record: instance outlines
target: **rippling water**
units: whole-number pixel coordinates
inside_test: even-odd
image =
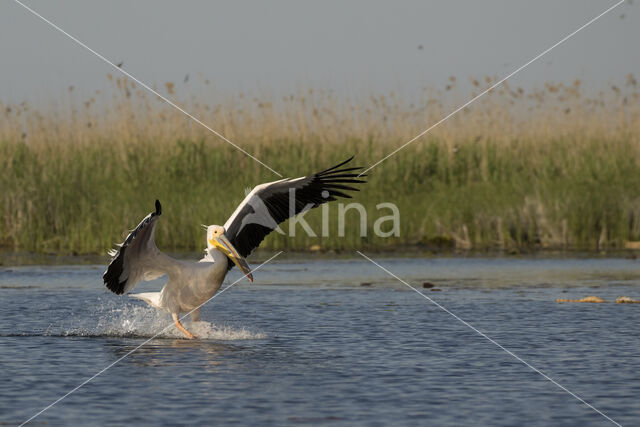
[[[205,306],[199,323],[186,325],[202,338],[195,341],[183,340],[172,327],[33,420],[33,425],[164,425],[187,424],[396,425],[432,424],[437,425],[606,425],[612,423],[375,266],[363,260],[274,262],[255,273],[256,284],[241,282]],[[623,294],[640,299],[640,265],[638,261],[618,259],[451,259],[382,259],[382,264],[432,298],[623,425],[640,425],[640,304],[557,304],[554,299],[597,295],[611,302]],[[110,294],[101,285],[102,266],[58,266],[54,267],[0,267],[0,425],[19,424],[171,324],[170,316],[145,306],[143,302]],[[135,292],[158,290],[163,281],[139,285]],[[421,288],[424,281],[433,283],[439,292]]]

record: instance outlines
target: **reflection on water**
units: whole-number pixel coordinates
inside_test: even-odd
[[[298,260],[261,268],[254,285],[242,282],[203,308],[200,322],[187,326],[203,339],[186,341],[172,325],[170,316],[129,298],[110,294],[100,285],[101,266],[16,267],[0,269],[0,383],[0,423],[19,423],[118,359],[124,359],[35,420],[52,425],[173,425],[186,423],[213,424],[315,424],[368,425],[375,424],[574,425],[607,424],[603,418],[436,307],[367,262],[356,260],[306,262]],[[382,259],[383,265],[416,285],[429,296],[563,384],[623,425],[633,425],[640,417],[639,323],[640,305],[612,303],[621,294],[640,300],[640,273],[637,262],[629,260]],[[604,298],[609,304],[557,304],[556,298],[581,298],[589,294]],[[161,280],[140,286],[137,291],[159,290]],[[160,336],[126,355],[159,332]],[[423,281],[435,286],[421,288]]]
[[[115,359],[119,359],[125,356],[123,363],[134,364],[141,367],[180,366],[185,359],[192,361],[200,360],[205,366],[217,366],[221,364],[220,357],[229,352],[238,351],[242,348],[231,344],[199,340],[171,339],[154,339],[140,347],[140,343],[134,342],[127,344],[116,341],[105,342],[105,347],[113,353]]]

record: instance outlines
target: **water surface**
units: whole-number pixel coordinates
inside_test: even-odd
[[[276,261],[255,273],[256,283],[241,282],[204,306],[200,323],[187,325],[202,339],[184,341],[173,326],[34,420],[34,425],[165,425],[186,424],[369,425],[461,425],[606,425],[610,422],[384,272],[364,260]],[[446,258],[440,259],[381,259],[382,264],[432,298],[625,426],[640,423],[640,332],[640,305],[606,304],[556,304],[555,299],[596,295],[610,301],[623,294],[640,299],[640,271],[638,261],[622,259],[521,259]],[[103,266],[27,266],[0,268],[0,425],[20,423],[170,325],[170,317],[130,298],[112,295],[100,283]],[[163,285],[161,280],[137,286],[136,292],[157,290]],[[432,283],[438,291],[422,288],[424,281]],[[227,283],[239,276],[234,271]]]

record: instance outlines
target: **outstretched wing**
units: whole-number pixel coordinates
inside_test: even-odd
[[[104,284],[114,293],[121,294],[131,291],[140,280],[151,280],[170,273],[175,266],[177,262],[156,248],[154,238],[155,228],[162,211],[161,203],[157,199],[155,203],[156,210],[145,217],[140,223],[127,237],[117,250],[109,251],[113,257],[107,269],[103,275]]]
[[[355,172],[361,167],[340,168],[353,159],[352,157],[347,160],[324,171],[311,175],[294,179],[285,179],[259,185],[250,192],[224,225],[226,236],[243,257],[247,257],[263,240],[270,233],[275,229],[279,230],[278,225],[293,216],[328,202],[333,201],[338,197],[351,198],[345,191],[360,191],[350,185],[364,183]],[[229,262],[230,268],[234,265]]]

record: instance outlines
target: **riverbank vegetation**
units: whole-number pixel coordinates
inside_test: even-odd
[[[640,236],[640,89],[631,75],[597,95],[586,93],[579,82],[550,83],[536,90],[525,90],[504,84],[368,172],[367,182],[353,200],[366,206],[367,237],[360,237],[358,212],[347,211],[345,236],[339,236],[337,206],[329,206],[328,236],[322,236],[322,213],[319,208],[304,217],[318,236],[312,237],[299,227],[294,238],[274,233],[264,243],[268,249],[389,249],[414,245],[448,249],[570,248],[593,249],[634,247]],[[132,82],[109,75],[113,90],[81,99],[71,88],[66,102],[56,107],[0,104],[0,247],[10,250],[64,253],[104,253],[153,208],[156,197],[163,202],[164,214],[156,233],[159,247],[172,251],[192,251],[204,246],[204,232],[199,224],[223,224],[243,198],[247,187],[279,178],[273,173]],[[208,102],[196,96],[179,101],[181,106],[284,176],[298,176],[323,169],[356,154],[355,163],[367,168],[436,122],[469,97],[452,100],[457,82],[453,76],[443,90],[423,90],[420,103],[410,104],[393,93],[362,99],[343,99],[330,92],[308,90],[282,97],[238,95]],[[400,236],[381,237],[374,234],[374,221],[390,212],[375,208],[385,202],[395,203],[400,213]],[[494,79],[470,79],[469,85],[478,93]],[[157,88],[172,99],[180,99],[173,84]]]

